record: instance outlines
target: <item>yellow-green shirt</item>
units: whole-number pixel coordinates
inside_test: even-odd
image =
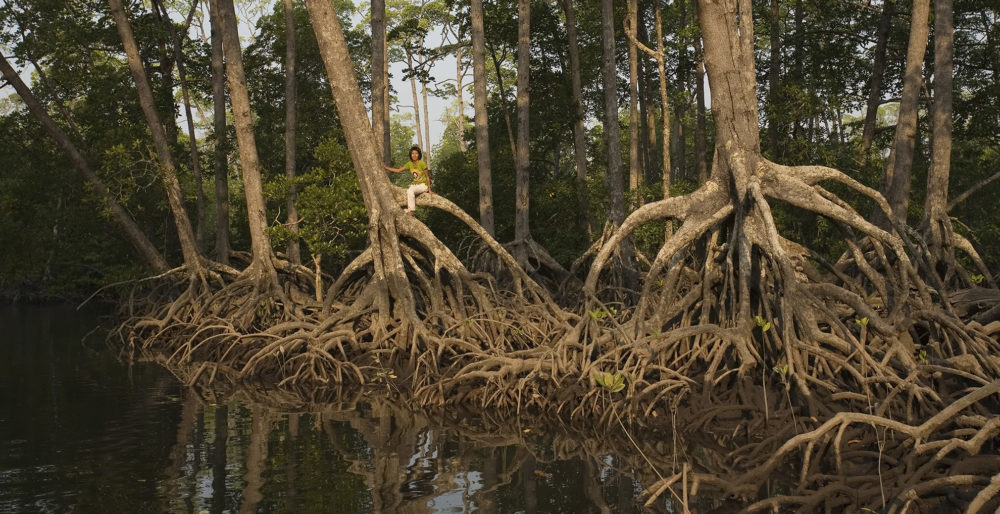
[[[429,184],[428,168],[426,163],[422,160],[414,161],[411,160],[406,162],[403,168],[411,171],[413,177],[412,184]]]

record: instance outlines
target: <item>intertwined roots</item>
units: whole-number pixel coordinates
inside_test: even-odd
[[[820,183],[835,181],[865,196],[885,211],[889,209],[881,195],[835,170],[821,167],[785,167],[763,161],[740,189],[710,181],[694,194],[650,204],[634,212],[597,253],[583,289],[588,301],[576,314],[561,310],[485,232],[479,235],[509,272],[512,292],[498,291],[492,276],[472,273],[417,220],[399,214],[387,222],[395,223],[405,276],[379,277],[381,247],[361,254],[325,292],[325,304],[315,300],[314,280],[301,268],[277,266],[280,279],[236,277],[216,290],[187,288],[174,302],[154,303],[151,313],[128,325],[134,342],[168,355],[171,363],[202,362],[194,377],[225,370],[242,378],[307,388],[333,383],[385,383],[410,393],[422,405],[462,404],[508,413],[547,412],[568,420],[620,417],[634,424],[667,412],[681,426],[699,426],[733,451],[742,478],[725,481],[731,491],[747,491],[794,456],[801,458],[800,500],[781,500],[805,508],[854,486],[849,476],[877,477],[880,485],[857,505],[873,505],[874,491],[904,503],[952,487],[974,488],[985,503],[997,490],[982,477],[945,480],[943,473],[964,455],[997,451],[990,446],[1000,427],[995,419],[1000,348],[990,327],[962,321],[952,309],[944,283],[926,263],[936,262],[898,232],[873,225]],[[641,224],[667,218],[679,223],[648,268],[636,304],[611,303],[597,284],[619,244]],[[774,200],[821,215],[842,231],[847,251],[834,262],[780,236],[769,207]],[[621,383],[624,393],[600,387],[594,379],[599,375]],[[448,211],[451,203],[436,196],[426,201]],[[885,471],[886,461],[904,464],[898,475]],[[479,226],[455,208],[474,231]],[[774,420],[786,420],[776,431]]]

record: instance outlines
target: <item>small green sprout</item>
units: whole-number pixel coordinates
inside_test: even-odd
[[[975,274],[970,276],[970,278],[974,284],[979,285],[982,283],[985,277],[981,274]]]
[[[785,364],[779,366],[777,365],[773,367],[773,370],[778,373],[783,377],[788,373],[789,368],[789,364],[785,362]]]
[[[596,382],[602,387],[613,393],[621,391],[626,386],[626,376],[620,372],[617,372],[613,374],[606,372],[597,372],[594,376]]]
[[[926,349],[922,349],[918,352],[917,356],[917,360],[922,364],[925,365],[930,364],[930,360],[929,360],[927,351]]]
[[[863,327],[866,327],[869,321],[868,317],[863,317],[855,320],[857,324]]]
[[[762,332],[767,332],[771,327],[771,322],[766,320],[762,316],[758,315],[755,318],[755,322],[757,326],[761,328]]]

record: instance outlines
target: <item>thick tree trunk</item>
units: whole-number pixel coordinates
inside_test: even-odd
[[[259,161],[253,130],[253,125],[236,19],[232,0],[211,0],[218,3],[219,14],[222,22],[225,57],[231,105],[239,150],[250,231],[253,262],[251,266],[257,272],[273,274],[274,270],[272,261],[273,253],[266,231],[266,208],[263,195]]]
[[[882,100],[882,84],[884,79],[888,42],[892,18],[894,14],[894,0],[885,0],[878,30],[876,46],[874,52],[874,59],[870,89],[867,104],[866,114],[863,129],[861,147],[859,151],[859,161],[863,165],[867,162],[868,154],[872,144],[877,118],[878,111]]]
[[[582,89],[581,70],[575,13],[574,0],[562,0],[561,3],[565,14],[567,35],[572,99],[574,107],[573,133],[574,143],[574,156],[576,172],[576,183],[578,207],[577,223],[581,230],[586,230],[589,238],[593,237],[593,226],[590,214],[586,181],[587,173],[586,137],[584,123],[585,114],[582,97]]]
[[[371,68],[372,98],[372,124],[376,139],[381,142],[382,156],[385,164],[391,163],[391,151],[389,115],[386,105],[388,94],[388,82],[386,72],[386,52],[387,48],[385,9],[385,0],[371,0],[372,57]]]
[[[284,0],[284,11],[286,38],[285,75],[285,100],[286,104],[285,127],[285,174],[290,184],[287,203],[287,227],[293,235],[286,251],[288,260],[296,264],[301,264],[300,245],[298,235],[298,216],[296,207],[297,187],[294,181],[296,174],[296,116],[297,94],[296,89],[295,66],[296,53],[294,15],[292,0]]]
[[[780,92],[781,56],[780,15],[779,0],[770,0],[770,57],[768,77],[768,126],[767,130],[768,138],[768,145],[772,159],[779,160],[779,135],[780,129],[777,110],[780,104],[779,96]]]
[[[613,0],[602,0],[602,68],[605,110],[604,123],[604,133],[607,156],[606,184],[611,200],[607,218],[616,225],[620,225],[624,219],[625,212],[619,123],[618,118],[617,79],[614,26],[614,17]]]
[[[530,106],[529,101],[530,45],[530,0],[518,0],[518,53],[517,80],[517,117],[516,194],[515,242],[524,242],[531,240],[529,220],[530,218],[529,189],[530,142],[529,125]],[[517,254],[519,262],[523,264],[523,259]]]
[[[485,49],[482,0],[471,0],[471,30],[473,61],[473,82],[477,162],[479,170],[479,200],[480,222],[489,235],[495,236],[489,134],[488,124]]]
[[[139,96],[140,104],[149,125],[161,170],[168,201],[172,212],[186,266],[192,271],[199,271],[203,269],[197,242],[184,206],[180,187],[176,174],[176,169],[160,117],[156,110],[152,92],[126,13],[120,0],[109,0],[109,4],[125,49],[129,64]]]
[[[332,4],[325,0],[307,0],[306,3],[317,39],[326,72],[331,77],[340,77],[329,82],[358,178],[369,219],[369,237],[374,258],[374,281],[383,286],[375,307],[386,313],[390,313],[389,296],[401,300],[400,307],[412,311],[413,299],[404,268],[393,213],[399,213],[399,207],[391,195],[391,185],[383,170],[379,153],[354,74],[341,71],[352,69],[352,63],[342,31]]]
[[[934,0],[934,68],[933,101],[931,108],[931,121],[933,138],[932,159],[927,180],[927,192],[925,204],[925,217],[928,222],[930,233],[929,242],[935,253],[940,253],[944,247],[950,246],[952,237],[951,222],[947,212],[953,123],[952,117],[954,40],[953,5],[952,0]]]
[[[755,170],[760,157],[757,102],[755,92],[756,81],[754,68],[753,29],[749,0],[730,0],[723,2],[700,0],[699,5],[699,19],[702,28],[706,67],[710,83],[712,111],[716,129],[716,154],[718,158],[713,162],[712,179],[721,186],[728,187],[736,205],[741,205],[745,196],[751,172]],[[731,21],[736,22],[736,27],[726,25]]]
[[[220,263],[228,265],[230,248],[229,232],[230,227],[229,212],[228,164],[227,147],[227,120],[226,111],[224,55],[222,35],[222,22],[218,10],[217,1],[209,1],[211,24],[211,59],[213,106],[213,129],[216,141],[214,152],[214,185],[216,204],[216,219],[215,256]]]
[[[928,21],[930,0],[914,0],[902,93],[893,148],[885,176],[883,192],[889,202],[893,216],[905,223],[909,201],[911,175],[917,136],[918,102],[922,79],[921,70],[929,34],[929,25]]]
[[[168,268],[167,262],[152,243],[137,225],[127,211],[112,197],[107,188],[69,138],[49,115],[4,56],[0,54],[0,71],[5,80],[11,85],[46,131],[68,157],[75,168],[91,186],[104,207],[111,213],[111,217],[125,238],[145,264],[158,273],[164,271]]]
[[[628,46],[629,72],[629,188],[633,195],[630,208],[634,209],[642,204],[642,198],[636,193],[642,182],[642,168],[640,164],[639,146],[640,132],[638,79],[638,51],[634,37],[630,37]],[[634,36],[637,32],[637,0],[628,0],[627,7],[628,11],[626,22],[628,29],[628,33]]]

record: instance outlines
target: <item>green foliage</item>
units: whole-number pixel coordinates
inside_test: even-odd
[[[299,224],[299,236],[306,244],[310,254],[322,255],[344,260],[352,253],[364,247],[366,239],[367,215],[349,153],[339,134],[334,134],[316,148],[314,157],[321,166],[314,167],[310,172],[297,177],[294,182],[298,189],[296,208],[301,220]],[[283,177],[279,177],[266,185],[265,193],[272,201],[287,198],[290,183]],[[285,224],[275,224],[267,229],[275,247],[284,247],[293,235]]]
[[[762,316],[758,315],[755,318],[755,323],[763,332],[767,332],[771,327],[771,322],[765,319]]]
[[[602,308],[598,308],[588,311],[588,313],[592,319],[597,320],[602,320],[606,318],[610,318],[617,315],[617,311],[614,307],[610,307],[606,309]]]
[[[608,372],[599,372],[594,375],[595,381],[603,388],[612,393],[616,393],[625,388],[627,379],[626,375],[620,372],[616,372],[612,374]]]

